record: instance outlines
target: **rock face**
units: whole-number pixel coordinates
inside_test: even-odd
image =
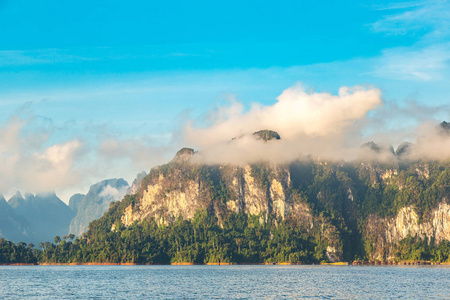
[[[205,209],[216,216],[220,226],[224,216],[232,212],[258,217],[261,223],[276,222],[293,220],[317,241],[321,241],[329,261],[351,260],[355,257],[364,257],[377,260],[394,259],[396,244],[409,235],[421,237],[437,243],[443,240],[450,240],[450,208],[447,201],[449,193],[450,166],[445,163],[407,162],[396,160],[394,151],[389,146],[385,152],[391,158],[380,164],[373,160],[368,162],[332,163],[316,160],[310,160],[283,165],[260,163],[248,165],[203,165],[194,163],[191,159],[195,154],[194,150],[187,148],[181,149],[170,163],[155,168],[142,180],[141,187],[134,199],[122,212],[121,221],[125,227],[152,217],[160,224],[170,224],[178,218],[192,219],[196,211]],[[428,203],[421,198],[424,193],[431,196]]]
[[[242,212],[252,215],[260,215],[264,217],[271,213],[278,217],[284,219],[289,212],[293,210],[289,192],[289,170],[279,166],[264,166],[266,172],[272,177],[270,181],[264,182],[254,176],[251,166],[240,167],[234,166],[222,166],[206,167],[201,171],[199,166],[192,165],[177,160],[171,165],[171,169],[165,176],[164,171],[157,168],[153,170],[140,192],[142,196],[136,210],[128,209],[128,213],[123,216],[122,221],[127,226],[136,221],[140,221],[149,216],[155,217],[163,223],[171,222],[180,216],[186,219],[191,219],[197,210],[206,207],[214,208],[220,214],[224,210],[229,210],[237,213]],[[220,198],[221,193],[227,193],[229,197],[226,201],[212,201],[213,193],[218,193]]]
[[[80,235],[86,231],[90,222],[102,216],[108,209],[111,202],[121,200],[128,191],[129,187],[128,183],[122,179],[108,179],[110,180],[105,180],[91,186],[89,192],[80,200],[80,196],[74,195],[71,199],[72,206],[76,214],[70,222],[70,226],[67,231],[76,235]]]
[[[135,204],[127,206],[120,220],[126,227],[135,222],[140,222],[150,217],[155,219],[161,224],[168,224],[175,221],[179,217],[186,219],[192,219],[198,210],[206,209],[216,215],[220,225],[223,216],[229,212],[242,213],[255,216],[259,216],[260,222],[268,222],[269,215],[278,220],[289,218],[295,219],[299,226],[305,227],[307,231],[315,232],[323,237],[329,247],[327,255],[331,261],[338,261],[342,259],[342,246],[335,234],[337,229],[324,219],[315,217],[311,214],[309,206],[296,195],[292,195],[289,166],[285,166],[270,164],[262,164],[241,166],[221,165],[214,166],[198,165],[189,163],[189,159],[195,152],[188,150],[182,150],[171,163],[152,169],[150,173],[143,181]]]
[[[410,235],[414,237],[427,238],[429,242],[432,238],[436,244],[444,240],[450,240],[450,207],[444,199],[437,208],[430,212],[427,220],[420,222],[418,215],[412,207],[405,207],[401,209],[395,217],[387,218],[382,218],[372,215],[368,220],[366,228],[366,236],[371,240],[374,247],[371,258],[375,260],[390,260],[394,259],[394,255],[393,251],[394,247],[400,241]]]

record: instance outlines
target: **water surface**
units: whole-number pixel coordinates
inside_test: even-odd
[[[0,266],[0,299],[30,298],[35,299],[195,299],[199,298],[218,299],[294,299],[300,298],[323,299],[450,299],[450,268],[446,266],[19,266]]]

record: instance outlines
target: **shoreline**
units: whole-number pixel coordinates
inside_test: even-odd
[[[443,262],[417,261],[401,261],[397,262],[393,261],[386,261],[382,262],[378,261],[355,261],[351,263],[347,262],[321,263],[319,264],[308,264],[284,262],[278,263],[232,263],[226,262],[204,263],[180,262],[175,262],[168,264],[152,264],[130,263],[132,262],[124,263],[100,262],[86,262],[64,263],[48,263],[44,262],[40,263],[0,263],[0,266],[132,266],[155,265],[180,266],[192,266],[196,265],[213,266],[222,266],[241,265],[245,266],[258,265],[268,265],[287,266],[291,265],[314,266],[407,266],[430,265],[450,265],[450,262]]]

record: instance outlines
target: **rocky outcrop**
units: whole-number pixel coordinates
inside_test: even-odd
[[[417,213],[412,206],[402,208],[395,217],[387,218],[381,218],[375,215],[369,216],[366,226],[365,237],[373,247],[368,251],[372,259],[377,260],[389,260],[394,259],[394,255],[393,251],[398,242],[410,235],[414,237],[426,238],[429,242],[432,241],[437,244],[443,240],[450,240],[450,206],[445,199],[437,208],[431,211],[426,219],[421,222]]]
[[[267,141],[274,140],[279,140],[281,139],[280,135],[276,132],[271,130],[263,130],[252,133],[255,138],[256,136],[256,138],[267,142]]]
[[[293,210],[290,202],[289,187],[289,171],[285,168],[277,166],[261,166],[272,178],[266,182],[261,182],[266,179],[256,178],[251,166],[240,167],[236,166],[216,166],[212,167],[193,165],[186,162],[180,162],[179,158],[173,162],[172,169],[166,176],[157,169],[152,171],[150,182],[141,188],[141,197],[138,205],[123,216],[122,221],[126,227],[135,221],[140,221],[149,216],[153,217],[165,223],[170,222],[180,216],[186,219],[191,219],[197,210],[209,207],[217,211],[219,218],[224,209],[238,213],[243,212],[252,215],[261,215],[267,218],[268,214],[272,213],[277,217],[284,219],[289,212]],[[223,189],[219,193],[227,193],[226,201],[218,203],[211,194],[216,192],[217,184]]]

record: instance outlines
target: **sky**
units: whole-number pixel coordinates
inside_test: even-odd
[[[8,196],[18,191],[33,193],[54,190],[65,202],[76,192],[86,193],[90,185],[104,179],[121,177],[131,183],[138,172],[169,161],[181,146],[206,147],[202,137],[220,135],[227,139],[245,129],[221,123],[221,116],[238,115],[241,126],[273,124],[257,121],[261,113],[287,111],[279,108],[290,101],[311,101],[340,101],[343,87],[362,89],[370,95],[379,95],[352,118],[328,123],[330,127],[362,124],[359,119],[370,118],[358,135],[358,143],[390,133],[394,146],[411,138],[411,131],[425,122],[449,121],[450,69],[450,1],[254,1],[22,1],[0,0],[0,140],[0,192]],[[298,119],[307,117],[308,113],[292,111],[290,126],[299,126]],[[316,118],[331,118],[318,106]]]

